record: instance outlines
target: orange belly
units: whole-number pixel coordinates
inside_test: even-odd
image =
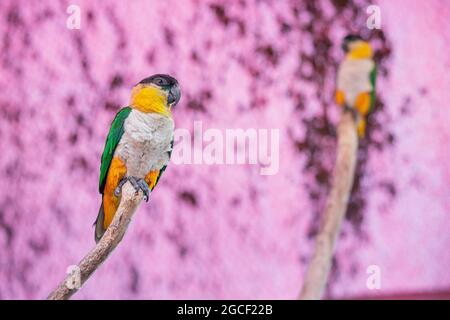
[[[127,171],[125,164],[119,157],[114,157],[111,162],[107,177],[104,191],[103,196],[103,201],[104,215],[103,226],[106,231],[111,222],[119,205],[120,201],[120,196],[115,196],[114,192],[119,183],[125,175]]]
[[[145,180],[148,185],[150,190],[154,190],[153,189],[156,183],[160,173],[160,170],[156,170],[152,171],[149,171],[146,176],[145,179]]]

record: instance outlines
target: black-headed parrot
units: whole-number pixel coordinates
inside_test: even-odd
[[[137,191],[142,189],[144,196],[144,200],[148,201],[149,194],[156,185],[169,162],[173,146],[174,132],[174,122],[172,116],[171,109],[179,102],[181,94],[177,80],[169,75],[157,74],[140,81],[132,90],[130,105],[120,110],[116,115],[109,130],[101,160],[99,191],[102,195],[102,203],[95,224],[95,240],[98,242],[112,221],[120,202],[122,185],[128,180]]]
[[[373,59],[373,51],[370,44],[357,35],[348,35],[343,39],[342,48],[346,54],[344,59],[340,64],[338,69],[336,95],[335,98],[337,104],[355,111],[357,123],[358,136],[362,139],[365,135],[367,119],[368,114],[373,110],[375,102],[375,88],[377,67]]]

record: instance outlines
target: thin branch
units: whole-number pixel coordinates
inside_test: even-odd
[[[79,290],[79,289],[96,270],[101,264],[116,247],[122,239],[134,213],[141,201],[143,196],[142,192],[137,193],[128,181],[122,188],[122,198],[120,204],[112,222],[101,239],[97,244],[79,263],[76,268],[77,272],[68,275],[54,290],[48,297],[49,300],[63,300],[68,299]],[[75,275],[79,279],[74,279]]]
[[[310,262],[299,298],[303,300],[321,299],[326,286],[332,261],[334,247],[340,227],[342,221],[345,215],[351,190],[353,184],[357,154],[358,140],[356,132],[355,122],[350,112],[344,112],[340,121],[338,128],[338,133],[337,156],[331,192],[327,200],[325,211],[316,240],[315,252],[314,252]]]

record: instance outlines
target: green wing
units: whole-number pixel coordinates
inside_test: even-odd
[[[124,132],[124,124],[125,120],[128,116],[132,109],[129,107],[125,107],[120,110],[116,115],[111,125],[106,141],[101,161],[100,173],[99,186],[99,192],[103,193],[106,181],[107,174],[114,154],[116,148]]]
[[[369,112],[372,112],[374,108],[376,96],[376,85],[377,69],[377,65],[375,64],[370,74],[370,81],[372,86],[371,97],[371,103],[370,107]]]
[[[162,167],[160,171],[157,179],[154,186],[153,185],[152,191],[155,188],[161,177],[164,171],[166,170],[167,166],[168,165],[166,165]],[[172,137],[171,146],[171,150],[168,152],[169,158],[170,159],[172,152],[174,143],[174,139]]]

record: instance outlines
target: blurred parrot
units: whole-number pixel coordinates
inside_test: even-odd
[[[144,194],[144,200],[148,201],[149,195],[159,180],[169,161],[173,147],[174,123],[171,113],[171,108],[179,102],[181,94],[177,80],[169,75],[157,74],[140,81],[132,90],[130,105],[120,110],[116,115],[109,130],[101,160],[99,187],[99,191],[102,195],[102,203],[95,223],[95,241],[99,241],[112,221],[119,204],[121,196],[121,188],[128,180],[137,191],[142,190]]]
[[[357,35],[348,35],[343,39],[342,48],[346,54],[344,59],[339,66],[337,78],[337,86],[335,98],[337,104],[345,108],[352,110],[356,116],[358,134],[360,138],[364,138],[366,129],[367,116],[373,109],[375,101],[375,88],[377,67],[373,59],[373,52],[370,44]]]

